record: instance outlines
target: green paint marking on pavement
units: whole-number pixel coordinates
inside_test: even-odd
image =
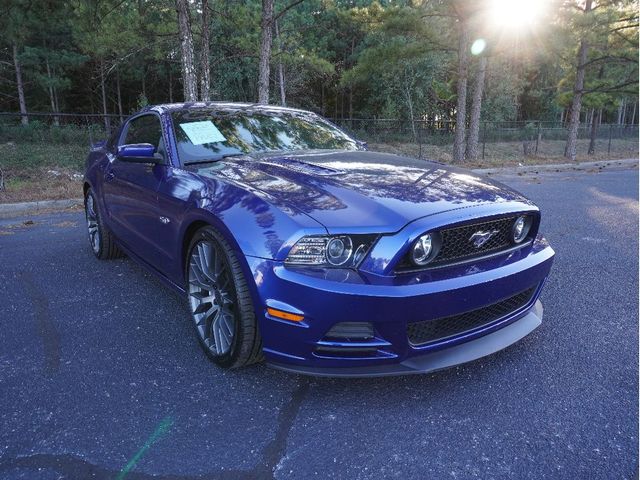
[[[134,468],[137,463],[151,446],[169,431],[174,422],[170,416],[166,416],[159,424],[151,435],[140,449],[129,461],[122,469],[116,478],[116,480],[123,480],[130,471]]]

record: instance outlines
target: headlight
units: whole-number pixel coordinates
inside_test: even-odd
[[[437,255],[437,240],[433,234],[428,233],[419,237],[414,244],[411,253],[411,257],[414,264],[419,266],[423,266],[430,262]]]
[[[532,221],[530,216],[519,216],[514,223],[512,228],[513,242],[517,244],[522,242],[527,236],[530,230]]]
[[[340,266],[347,262],[353,253],[352,242],[349,236],[342,237],[335,237],[328,241],[326,250],[326,254],[328,262],[336,266]]]
[[[285,261],[286,264],[295,265],[304,265],[338,267],[356,267],[364,257],[375,240],[376,235],[340,235],[338,236],[306,236],[299,240],[291,249]]]

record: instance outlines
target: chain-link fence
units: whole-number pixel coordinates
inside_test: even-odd
[[[118,115],[89,114],[49,113],[30,113],[23,115],[15,113],[8,113],[0,112],[0,142],[30,143],[47,142],[54,144],[77,144],[88,145],[98,140],[102,140],[110,136],[126,117]]]
[[[450,161],[455,131],[455,121],[413,121],[397,119],[372,119],[352,118],[333,121],[358,139],[368,142],[372,149],[395,152],[419,158],[430,158],[446,162]],[[17,113],[0,113],[0,143],[56,145],[78,145],[84,148],[94,141],[105,139],[121,124],[125,117],[119,115],[30,113],[25,115]],[[556,122],[527,121],[523,122],[481,122],[479,134],[479,160],[488,163],[510,161],[533,161],[563,157],[567,134],[566,126]],[[592,125],[581,124],[578,133],[577,155],[581,158],[595,158],[636,156],[638,152],[638,125],[628,125],[602,124],[598,126],[592,141]],[[590,143],[593,151],[590,155]]]
[[[394,119],[339,119],[333,121],[359,139],[368,142],[373,148],[397,152],[420,158],[429,158],[445,161],[450,161],[455,132],[455,122],[445,121],[413,121]],[[556,122],[528,121],[524,122],[481,122],[479,134],[479,160],[494,161],[554,159],[563,156],[568,132],[566,126]],[[583,158],[594,156],[598,158],[632,155],[636,156],[638,152],[638,125],[598,124],[592,141],[592,125],[581,124],[578,131],[577,156]]]

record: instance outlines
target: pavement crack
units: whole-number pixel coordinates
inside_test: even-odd
[[[20,276],[25,287],[26,292],[31,299],[36,320],[38,334],[42,339],[44,351],[45,373],[50,376],[58,372],[60,365],[60,337],[51,316],[48,300],[36,284],[31,274],[27,272],[22,272]]]
[[[272,441],[267,444],[263,452],[263,463],[257,465],[250,478],[262,479],[269,478],[274,478],[275,469],[283,457],[286,451],[288,437],[294,422],[299,412],[303,402],[306,398],[310,387],[309,379],[302,377],[296,389],[293,393],[288,403],[280,409],[276,434]]]

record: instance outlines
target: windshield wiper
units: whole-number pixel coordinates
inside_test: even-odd
[[[198,160],[188,161],[184,162],[184,165],[190,165],[199,164],[212,163],[231,157],[243,156],[247,154],[243,153],[239,152],[240,153],[233,153],[225,154],[215,158],[203,160]]]

